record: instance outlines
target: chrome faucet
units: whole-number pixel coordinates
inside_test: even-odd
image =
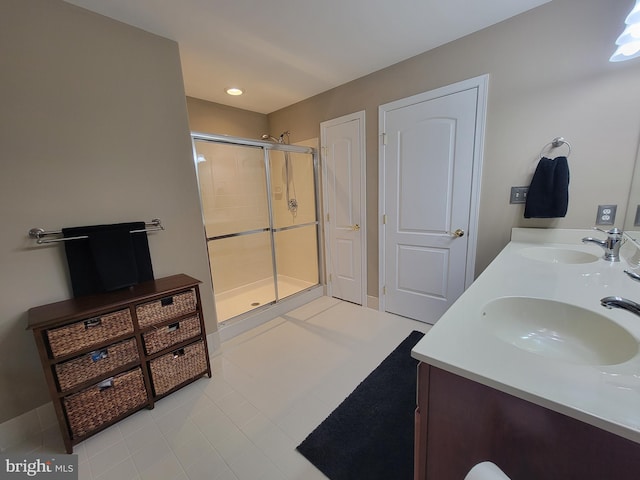
[[[593,228],[607,234],[607,240],[601,240],[590,237],[586,237],[582,239],[582,243],[595,243],[604,249],[604,254],[603,258],[608,261],[615,262],[619,262],[619,251],[623,241],[623,232],[617,228],[606,231],[595,227]]]
[[[601,299],[601,305],[608,309],[619,308],[630,312],[640,317],[640,304],[624,298],[615,296],[609,296]]]

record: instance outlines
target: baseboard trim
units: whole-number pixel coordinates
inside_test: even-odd
[[[367,296],[367,302],[366,307],[371,308],[375,310],[379,310],[379,298],[374,296],[368,295]]]

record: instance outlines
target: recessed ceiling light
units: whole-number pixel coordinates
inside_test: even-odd
[[[235,87],[231,87],[226,90],[226,93],[230,95],[236,96],[241,95],[243,94],[243,90],[239,88]]]

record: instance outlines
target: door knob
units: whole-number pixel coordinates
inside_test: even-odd
[[[351,229],[354,231],[359,231],[360,229],[360,228],[359,224],[354,224],[356,225],[351,226]]]
[[[465,231],[461,229],[458,229],[454,231],[452,235],[456,237],[463,237],[465,233]]]

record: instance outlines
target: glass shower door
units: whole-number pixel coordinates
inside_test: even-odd
[[[318,256],[318,223],[317,218],[314,158],[312,154],[271,150],[269,153],[270,177],[273,217],[275,254],[277,274],[277,295],[279,299],[295,294],[319,283]]]
[[[199,184],[218,320],[221,322],[276,300],[273,263],[271,227],[270,223],[264,150],[258,147],[226,144],[195,140],[197,175]]]

